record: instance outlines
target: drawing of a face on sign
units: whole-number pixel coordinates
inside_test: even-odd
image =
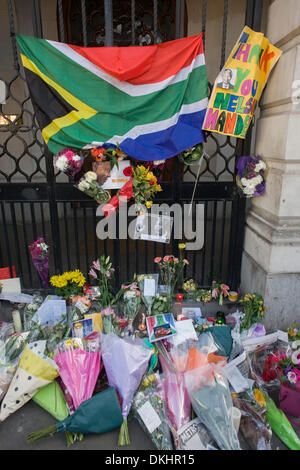
[[[217,86],[218,87],[226,89],[234,89],[234,87],[236,79],[236,70],[228,68],[225,68],[219,75],[217,81],[218,81]]]

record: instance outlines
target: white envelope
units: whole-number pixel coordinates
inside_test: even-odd
[[[0,282],[3,284],[2,289],[2,293],[21,293],[21,287],[20,278],[10,278],[8,279],[0,279]]]

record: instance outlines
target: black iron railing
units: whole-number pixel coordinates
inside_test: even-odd
[[[0,127],[0,267],[15,266],[17,273],[22,279],[23,288],[29,290],[42,286],[28,254],[28,245],[41,235],[50,246],[51,259],[50,266],[51,274],[78,267],[87,275],[91,262],[103,253],[110,255],[116,268],[116,283],[124,281],[136,273],[154,271],[153,257],[178,252],[178,241],[173,238],[169,245],[130,239],[101,240],[97,238],[96,227],[99,220],[96,214],[96,203],[73,186],[65,176],[54,172],[52,155],[44,144],[34,114],[23,73],[20,67],[16,42],[15,14],[17,5],[8,0],[9,20],[14,72],[10,79],[5,81],[8,94],[6,104],[0,105],[0,116],[6,117],[12,103],[17,110],[18,120],[9,120],[9,125]],[[213,134],[207,135],[211,150],[209,156],[205,156],[195,193],[192,214],[195,214],[195,204],[204,204],[204,244],[202,249],[185,253],[190,263],[185,274],[195,278],[201,286],[209,286],[215,274],[233,288],[237,288],[240,281],[240,270],[243,245],[246,202],[237,192],[235,182],[235,161],[238,156],[250,150],[251,130],[245,142],[229,137],[219,137]],[[153,43],[186,36],[187,13],[184,0],[148,1],[129,0],[125,2],[76,0],[58,0],[57,5],[58,36],[61,41],[90,46],[135,45]],[[176,202],[182,205],[191,201],[196,175],[190,167],[183,168],[178,159],[174,158],[166,171],[162,182],[163,190],[154,202],[172,204]],[[259,29],[261,16],[261,1],[248,0],[245,14],[246,24],[255,29]],[[220,69],[224,65],[227,33],[230,21],[228,0],[224,0],[222,32],[222,41],[219,45],[220,53]],[[43,38],[43,26],[39,0],[32,0],[32,31],[35,36]],[[203,0],[199,15],[202,31],[206,31],[207,0]]]

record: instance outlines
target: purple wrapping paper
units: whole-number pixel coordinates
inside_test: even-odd
[[[143,345],[143,340],[137,338],[133,339],[129,338],[121,338],[111,332],[110,334],[104,336],[102,347],[102,358],[108,380],[110,386],[116,388],[122,399],[122,415],[125,420],[128,416],[135,392],[139,386],[142,378],[147,369],[153,350]]]
[[[33,263],[39,274],[41,278],[43,285],[44,289],[49,287],[48,279],[49,273],[49,257],[47,256],[44,258],[32,258]]]

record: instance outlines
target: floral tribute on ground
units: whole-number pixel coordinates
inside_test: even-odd
[[[33,421],[32,430],[27,437],[28,443],[60,433],[65,435],[67,445],[78,444],[90,434],[118,430],[119,436],[115,444],[127,446],[134,442],[131,427],[131,420],[136,419],[142,430],[158,450],[238,450],[242,448],[241,435],[247,442],[249,447],[256,450],[272,450],[272,433],[277,435],[288,448],[300,450],[300,441],[292,426],[299,416],[300,370],[300,355],[297,346],[300,325],[293,324],[286,332],[265,333],[264,321],[267,308],[261,295],[251,292],[241,296],[236,302],[236,312],[226,315],[222,308],[232,302],[228,298],[229,286],[220,280],[213,280],[210,289],[203,288],[197,279],[189,276],[189,261],[184,257],[185,243],[178,245],[179,257],[170,254],[155,257],[149,273],[135,273],[131,279],[126,279],[116,288],[114,281],[116,267],[110,257],[103,255],[91,262],[88,277],[78,269],[50,276],[50,281],[53,291],[50,295],[36,294],[24,309],[22,321],[23,332],[15,332],[11,323],[0,322],[0,420],[4,422],[28,403],[31,399],[56,419],[44,429],[37,430]],[[47,253],[43,240],[39,239],[31,247],[34,257]],[[279,408],[269,397],[277,393]],[[235,418],[240,413],[239,423]]]

